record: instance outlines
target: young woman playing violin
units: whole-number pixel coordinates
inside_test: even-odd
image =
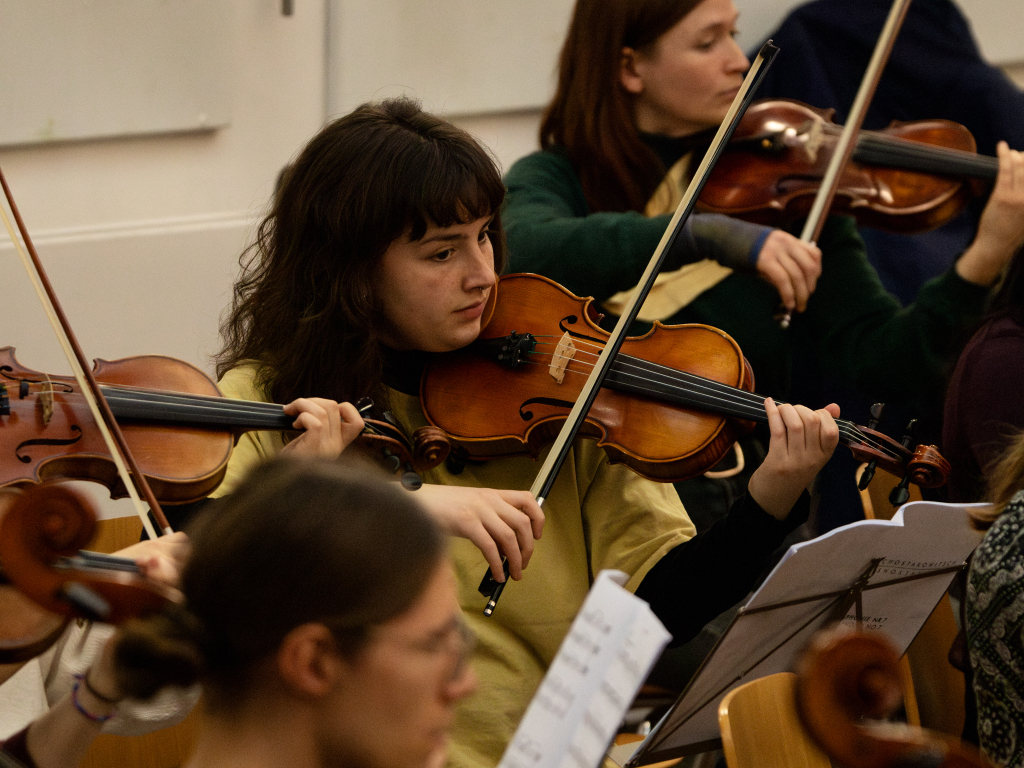
[[[480,334],[485,306],[505,259],[500,211],[504,190],[492,159],[470,136],[404,100],[364,106],[325,127],[302,151],[285,180],[237,287],[220,362],[221,386],[228,396],[285,401],[310,394],[342,401],[369,395],[388,407],[403,426],[412,430],[426,423],[418,399],[421,367],[429,357],[468,345]],[[806,486],[831,454],[838,438],[835,406],[818,411],[767,402],[772,438],[768,458],[749,483],[750,492],[718,526],[699,538],[672,487],[644,480],[621,465],[611,465],[593,441],[578,440],[545,502],[544,538],[533,551],[528,575],[507,591],[493,617],[484,619],[478,585],[486,560],[501,579],[487,548],[455,538],[451,551],[464,619],[480,639],[474,665],[481,690],[458,705],[450,761],[457,766],[495,766],[599,569],[616,568],[629,574],[628,588],[647,600],[680,642],[747,592],[770,552],[807,514]],[[528,492],[540,465],[525,455],[442,467],[423,474],[427,485],[415,493],[430,508],[445,508],[468,520],[507,519],[517,535],[495,538],[489,544],[509,557],[516,578],[532,549],[519,531],[540,533],[539,510]],[[268,434],[244,435],[228,469],[227,487],[261,456],[281,450],[280,439]]]
[[[540,272],[579,294],[606,302],[635,284],[666,227],[668,207],[688,181],[687,158],[703,133],[720,125],[749,64],[733,39],[738,15],[732,0],[578,0],[562,53],[557,90],[541,125],[541,151],[516,162],[507,174],[508,196],[503,213],[508,238],[510,271]],[[819,241],[820,253],[783,232],[715,217],[695,216],[688,250],[674,254],[674,268],[698,259],[644,312],[667,323],[698,322],[721,328],[734,337],[752,365],[760,391],[789,399],[813,365],[877,400],[900,401],[941,397],[945,371],[958,336],[979,317],[987,292],[1024,238],[1024,156],[1001,147],[999,176],[976,237],[952,270],[923,287],[915,304],[904,309],[882,286],[869,264],[851,218],[832,217]],[[772,319],[780,300],[801,313],[785,331]]]

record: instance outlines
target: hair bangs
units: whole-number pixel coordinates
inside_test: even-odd
[[[407,226],[413,241],[423,238],[429,226],[447,227],[471,222],[497,213],[504,199],[505,189],[494,162],[480,146],[432,146],[426,154],[422,176],[423,182],[418,188],[410,189]]]

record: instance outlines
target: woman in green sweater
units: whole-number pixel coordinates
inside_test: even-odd
[[[542,150],[515,163],[506,176],[508,194],[503,212],[508,239],[510,271],[538,272],[556,280],[579,295],[594,296],[615,311],[618,293],[634,287],[668,222],[668,214],[685,182],[693,143],[721,122],[749,64],[733,39],[738,15],[731,0],[578,0],[561,57],[558,88],[541,125]],[[950,272],[925,285],[914,305],[904,308],[884,289],[869,264],[851,219],[832,217],[820,238],[821,275],[814,284],[813,270],[800,271],[803,256],[788,234],[718,216],[696,215],[666,269],[686,269],[646,306],[641,318],[674,323],[700,321],[723,329],[735,338],[751,362],[760,391],[788,398],[794,375],[794,359],[817,363],[824,371],[875,399],[906,401],[923,392],[940,395],[958,336],[979,317],[987,292],[1024,238],[1024,157],[1001,147],[1001,172],[975,240]],[[787,331],[772,319],[780,300],[800,312]],[[792,277],[789,285],[775,276],[779,267]]]

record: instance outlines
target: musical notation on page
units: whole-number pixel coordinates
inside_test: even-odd
[[[671,637],[646,603],[622,588],[628,577],[619,571],[601,571],[499,764],[499,768],[597,768],[626,711],[657,658]]]

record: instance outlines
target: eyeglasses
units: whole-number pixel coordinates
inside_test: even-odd
[[[395,638],[407,647],[423,655],[434,657],[443,657],[450,661],[451,667],[447,671],[445,681],[452,682],[459,679],[464,673],[477,643],[476,635],[460,617],[445,630],[429,637],[416,640]]]

